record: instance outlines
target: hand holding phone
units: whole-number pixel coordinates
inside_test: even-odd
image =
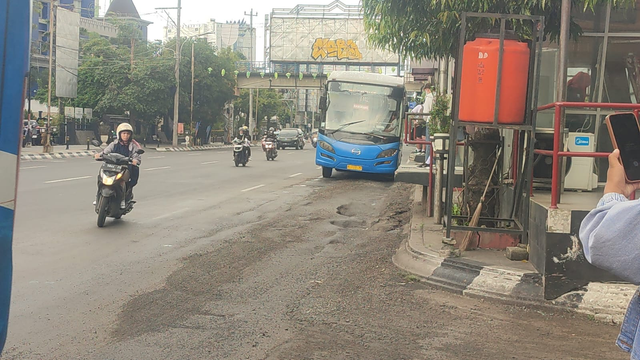
[[[612,143],[614,148],[619,150],[619,158],[624,170],[625,178],[628,183],[640,183],[640,124],[634,113],[616,113],[607,116],[605,122],[608,128]],[[610,155],[609,159],[612,161],[614,160]]]

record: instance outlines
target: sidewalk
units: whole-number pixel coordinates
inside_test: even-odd
[[[468,296],[493,299],[518,304],[571,310],[592,315],[599,320],[618,323],[622,321],[626,308],[637,287],[631,284],[617,283],[591,283],[584,288],[566,294],[555,300],[544,300],[542,288],[541,277],[529,262],[520,262],[508,260],[504,255],[504,251],[481,249],[463,252],[462,257],[450,257],[451,247],[442,243],[443,233],[441,225],[434,224],[434,218],[427,218],[420,202],[420,186],[416,186],[416,190],[412,200],[412,215],[408,239],[404,241],[393,257],[394,264],[404,270],[419,276],[423,282],[445,290]]]
[[[69,145],[69,150],[66,150],[66,145],[55,145],[52,153],[42,153],[43,147],[41,146],[34,146],[21,148],[21,160],[37,160],[75,158],[79,157],[92,156],[103,149],[91,145],[88,151],[86,145]],[[217,149],[230,148],[232,145],[217,144],[213,144],[201,146],[185,146],[171,147],[166,144],[161,144],[159,148],[148,143],[147,146],[142,148],[146,151],[172,152],[212,150]]]
[[[53,148],[53,152],[46,154],[42,153],[43,147],[41,146],[35,146],[20,148],[21,160],[33,160],[56,159],[73,158],[80,157],[91,156],[101,149],[91,146],[89,151],[86,145],[69,145],[69,150],[66,150],[66,145],[55,145]]]
[[[152,147],[156,150],[160,152],[169,152],[192,151],[197,151],[210,150],[227,148],[231,148],[233,146],[219,143],[216,144],[211,144],[199,146],[185,146],[171,147],[173,146],[167,147],[162,145],[159,147]]]

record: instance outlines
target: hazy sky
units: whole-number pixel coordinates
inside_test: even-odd
[[[263,60],[264,54],[264,31],[265,15],[270,14],[273,8],[292,8],[299,4],[329,4],[334,0],[215,0],[211,1],[201,0],[182,0],[182,8],[181,23],[203,23],[213,19],[219,22],[231,21],[244,19],[249,23],[250,17],[243,14],[250,12],[252,8],[258,15],[253,19],[257,34],[256,39],[256,54],[257,60]],[[148,28],[149,40],[163,39],[164,33],[163,29],[167,22],[167,17],[163,11],[154,9],[160,7],[177,7],[177,0],[133,0],[140,15],[143,19],[154,22]],[[101,7],[101,15],[105,12],[110,0],[99,0]],[[348,5],[357,5],[360,0],[341,0]],[[168,10],[169,14],[175,21],[176,10]]]

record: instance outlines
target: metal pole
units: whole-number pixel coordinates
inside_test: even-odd
[[[51,96],[52,78],[53,56],[53,46],[55,27],[54,15],[54,11],[55,1],[51,0],[50,4],[49,15],[49,63],[48,86],[48,90],[47,113],[47,128],[50,127],[51,111]]]
[[[179,103],[180,81],[180,48],[181,37],[180,33],[181,29],[180,21],[181,11],[181,0],[178,0],[177,15],[177,21],[176,44],[176,58],[175,71],[176,91],[174,97],[174,106],[173,129],[173,136],[172,143],[173,147],[178,146],[178,134],[179,112]]]
[[[435,190],[434,211],[434,215],[436,224],[442,224],[442,191],[443,177],[444,157],[441,153],[436,155],[438,156],[437,162],[435,182]],[[434,160],[432,157],[432,162]]]
[[[556,102],[562,102],[566,100],[567,57],[569,40],[570,20],[571,4],[571,0],[562,0],[561,9],[560,38],[559,36],[559,59],[557,72],[558,76],[556,84]],[[557,121],[560,121],[559,133],[553,135],[559,137],[559,141],[554,141],[559,148],[553,150],[561,151],[564,147],[564,138],[565,124],[564,109],[560,109],[560,114],[559,118],[556,111]],[[556,200],[559,201],[562,192],[564,188],[564,164],[565,160],[564,158],[557,162],[554,161],[553,166],[561,173],[562,177],[556,182],[553,185],[558,187]],[[557,126],[555,131],[558,131]]]
[[[191,101],[190,108],[190,127],[191,137],[193,138],[194,134],[193,129],[193,115],[194,93],[194,73],[195,63],[194,59],[195,49],[195,42],[192,42],[191,57],[191,91],[190,98],[191,96],[190,103]],[[194,145],[195,143],[195,138],[194,140]]]
[[[253,89],[249,89],[250,93],[249,94],[249,112],[248,116],[249,124],[252,124],[253,122]],[[248,130],[251,131],[251,129]]]

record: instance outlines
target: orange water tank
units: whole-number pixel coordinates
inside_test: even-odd
[[[493,123],[494,116],[499,54],[499,39],[489,38],[479,38],[466,43],[463,50],[463,59],[461,81],[459,112],[459,121],[468,121],[488,123]],[[527,44],[519,41],[505,39],[502,70],[498,123],[505,124],[522,124],[524,121],[529,63],[529,49]]]

